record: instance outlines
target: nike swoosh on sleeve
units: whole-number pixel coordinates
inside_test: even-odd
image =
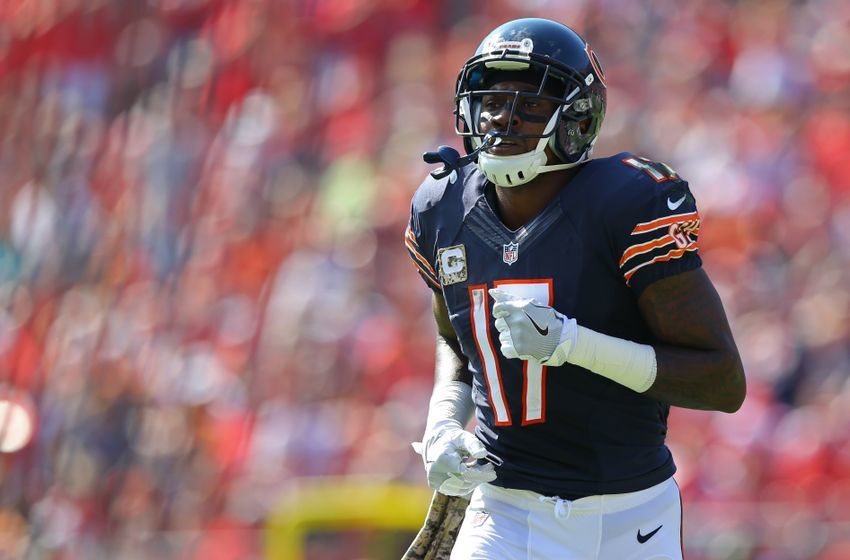
[[[687,195],[682,195],[682,196],[679,200],[675,201],[673,201],[668,197],[667,201],[667,205],[670,210],[675,210],[684,202],[687,197]]]

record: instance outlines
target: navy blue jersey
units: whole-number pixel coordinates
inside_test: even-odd
[[[665,442],[669,406],[575,365],[546,368],[536,363],[502,357],[491,313],[493,302],[486,290],[495,286],[551,306],[591,330],[641,343],[653,344],[653,338],[639,311],[636,299],[653,281],[702,266],[697,251],[699,216],[687,183],[668,167],[627,153],[587,162],[541,213],[515,232],[506,228],[486,197],[487,181],[474,165],[466,166],[454,181],[427,179],[414,194],[405,244],[425,283],[444,297],[453,327],[472,374],[478,424],[475,432],[491,452],[503,459],[494,484],[568,498],[641,490],[665,480],[675,472],[674,462]]]

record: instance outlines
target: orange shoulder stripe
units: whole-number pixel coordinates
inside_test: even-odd
[[[645,253],[674,242],[673,238],[669,234],[665,234],[660,237],[647,242],[633,245],[626,249],[620,260],[619,265],[621,267],[629,260],[633,257]]]
[[[627,283],[628,283],[633,275],[641,268],[654,263],[668,261],[682,256],[685,252],[697,250],[697,243],[695,241],[684,248],[672,250],[664,255],[658,256],[646,262],[639,264],[624,274],[624,277]]]
[[[423,263],[422,259],[423,258],[416,253],[408,246],[408,251],[414,264],[425,274],[429,277],[436,282],[436,273],[435,275],[428,266],[426,269],[427,263]]]
[[[630,234],[635,235],[644,233],[666,226],[668,226],[674,223],[697,219],[699,219],[699,214],[695,211],[682,214],[678,214],[657,219],[647,222],[637,224]]]
[[[433,268],[425,257],[420,252],[413,236],[408,226],[405,236],[405,244],[415,257],[427,270],[431,275],[435,277],[437,276]]]
[[[414,266],[428,282],[436,288],[441,290],[442,286],[425,271],[421,267],[417,266],[416,262],[414,260],[413,264]]]

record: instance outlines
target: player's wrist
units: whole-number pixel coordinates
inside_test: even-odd
[[[439,382],[434,388],[430,399],[428,416],[426,424],[426,433],[432,431],[438,427],[454,422],[462,428],[470,420],[475,407],[472,397],[472,387],[467,383],[456,380]]]
[[[472,389],[469,384],[458,381],[444,381],[435,385],[431,398],[425,432],[423,438],[424,450],[426,455],[430,446],[449,430],[463,430],[473,414],[475,406],[471,397]]]
[[[548,366],[552,366],[557,367],[567,362],[572,351],[576,343],[577,329],[577,325],[576,321],[561,314],[556,311],[556,316],[561,320],[561,327],[558,342],[555,348],[548,359],[543,363]]]
[[[654,383],[657,373],[657,362],[655,350],[652,346],[606,335],[585,327],[577,326],[574,344],[570,348],[566,358],[567,362],[584,368],[610,379],[639,393],[647,391]]]

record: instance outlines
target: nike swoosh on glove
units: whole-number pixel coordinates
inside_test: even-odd
[[[493,308],[494,325],[499,332],[502,354],[507,358],[518,358],[524,360],[535,360],[545,365],[559,366],[566,362],[571,349],[575,346],[578,331],[576,321],[568,318],[551,307],[540,304],[529,298],[519,298],[502,289],[494,288],[488,291],[495,301]]]
[[[457,427],[446,427],[422,443],[416,442],[412,444],[415,451],[423,457],[429,486],[442,494],[452,496],[465,496],[481,483],[495,480],[497,476],[493,464],[487,463],[481,466],[473,461],[487,456],[487,451],[483,444],[472,433]]]

